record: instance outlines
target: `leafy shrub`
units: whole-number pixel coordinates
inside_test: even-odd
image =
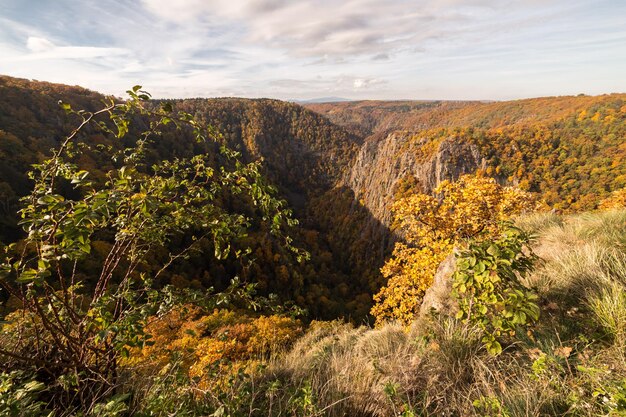
[[[487,397],[483,396],[475,401],[474,399],[473,405],[475,409],[479,416],[484,417],[510,417],[510,415],[500,402],[496,397]]]
[[[40,393],[45,390],[45,384],[34,379],[34,376],[23,371],[13,371],[9,373],[4,372],[0,373],[0,416],[5,417],[26,417],[53,416],[53,411],[46,409],[46,402],[42,400]]]
[[[501,341],[505,338],[514,336],[520,328],[527,328],[539,319],[539,307],[536,303],[537,296],[520,283],[520,277],[530,271],[536,258],[528,246],[529,237],[519,229],[508,227],[497,240],[471,243],[468,249],[457,254],[456,268],[453,278],[453,291],[459,303],[459,311],[457,317],[467,322],[479,325],[485,332],[483,343],[492,354],[499,354],[502,350]]]

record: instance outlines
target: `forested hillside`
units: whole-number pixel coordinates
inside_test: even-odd
[[[300,266],[288,254],[282,253],[261,232],[250,237],[257,246],[251,257],[258,261],[247,267],[227,262],[218,263],[197,257],[173,270],[162,279],[182,285],[203,286],[223,285],[233,275],[258,283],[262,293],[273,292],[310,309],[313,316],[332,317],[339,315],[365,317],[370,305],[367,281],[355,280],[348,253],[339,249],[339,239],[331,236],[336,222],[355,223],[350,215],[353,198],[336,187],[358,150],[361,139],[300,106],[274,100],[214,99],[171,101],[174,108],[186,111],[213,125],[231,147],[242,152],[245,160],[263,159],[263,171],[295,209],[302,226],[293,238],[311,253],[311,262]],[[93,110],[99,107],[104,96],[80,88],[2,77],[0,85],[0,141],[2,165],[0,176],[2,204],[0,240],[12,241],[20,236],[17,221],[18,198],[29,192],[30,186],[26,174],[32,164],[41,161],[71,128],[74,120],[66,115],[58,104],[59,100],[86,110]],[[208,146],[195,143],[187,133],[170,129],[150,145],[148,162],[209,152]],[[80,165],[102,181],[105,170],[112,166],[99,152],[88,151],[81,156]],[[132,142],[132,135],[122,143],[110,143],[102,134],[87,130],[86,140],[99,145],[110,145],[119,151]],[[336,206],[323,210],[311,202],[323,196]],[[333,210],[339,206],[346,213],[340,217]]]
[[[413,184],[426,191],[432,190],[441,179],[431,172],[423,173],[426,164],[430,164],[451,146],[458,150],[449,163],[451,176],[469,170],[480,170],[504,183],[519,185],[522,189],[537,193],[549,207],[568,212],[592,209],[612,192],[626,186],[626,172],[624,138],[626,131],[626,96],[618,94],[595,96],[550,97],[504,102],[360,102],[308,104],[307,107],[327,116],[331,121],[368,135],[362,148],[360,164],[376,169],[387,163],[386,173],[377,171],[374,178],[368,178],[369,170],[358,169],[352,182],[355,192],[364,194],[366,205],[376,207],[377,217],[381,217],[386,206],[380,199],[385,193],[390,194],[395,186]],[[372,192],[361,185],[365,182],[386,184],[385,189]]]
[[[231,147],[242,152],[246,161],[263,159],[263,170],[293,208],[301,224],[293,238],[312,254],[310,263],[300,264],[271,244],[261,231],[250,236],[256,246],[253,256],[259,262],[246,266],[197,258],[172,270],[163,280],[183,286],[209,287],[235,274],[260,285],[261,292],[275,292],[309,309],[313,317],[334,317],[342,315],[360,319],[367,315],[374,295],[385,283],[378,271],[391,251],[394,238],[390,233],[392,201],[416,191],[431,192],[439,183],[470,173],[479,172],[536,194],[546,207],[568,212],[592,209],[612,192],[626,186],[626,145],[626,96],[620,95],[545,98],[505,102],[351,102],[298,105],[274,100],[198,99],[169,101],[175,109],[183,110],[218,129]],[[25,174],[31,164],[41,161],[75,122],[58,107],[59,99],[75,107],[94,111],[105,97],[81,88],[2,77],[0,81],[0,223],[0,240],[12,241],[20,236],[16,214],[19,198],[27,193],[31,185]],[[169,130],[150,146],[149,161],[205,153],[208,147],[194,143],[185,132]],[[103,181],[103,173],[112,164],[96,152],[86,152],[79,163]],[[131,142],[108,143],[100,133],[86,131],[90,142],[122,149]]]

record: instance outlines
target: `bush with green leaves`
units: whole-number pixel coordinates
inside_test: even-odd
[[[23,371],[15,371],[8,373],[0,373],[0,417],[37,417],[41,416],[52,415],[52,411],[46,408],[46,403],[39,398],[40,393],[45,389],[45,384],[34,379],[33,376]]]
[[[7,370],[29,372],[38,381],[46,381],[47,403],[66,415],[74,412],[89,413],[120,410],[118,360],[131,347],[145,343],[144,324],[146,317],[156,312],[170,292],[155,289],[152,283],[173,263],[186,257],[206,241],[211,242],[215,258],[242,257],[250,249],[235,246],[248,231],[263,222],[278,242],[301,259],[307,254],[292,246],[286,230],[297,222],[259,171],[259,162],[244,163],[237,152],[230,150],[213,130],[198,124],[190,114],[173,110],[169,102],[156,107],[140,86],[134,86],[125,102],[107,101],[101,110],[93,112],[72,109],[69,104],[61,103],[69,117],[77,118],[78,127],[65,138],[49,159],[33,167],[30,177],[34,183],[33,191],[22,200],[21,223],[27,235],[24,241],[1,247],[0,284],[17,302],[21,309],[7,317],[0,336],[0,356]],[[197,142],[209,142],[213,151],[185,159],[177,158],[146,166],[146,153],[150,143],[171,127],[187,131]],[[122,150],[108,154],[112,166],[104,183],[90,179],[90,172],[79,169],[78,162],[86,150],[103,151],[82,140],[83,131],[94,129],[116,140]],[[150,276],[142,271],[150,253],[156,250],[170,251],[173,238],[188,242],[182,249],[170,252],[164,265]],[[84,268],[84,261],[91,256],[94,241],[107,239],[111,246],[96,277]],[[246,201],[258,219],[256,223],[249,210],[238,210],[222,201],[236,198]],[[134,124],[139,125],[139,133],[134,134]]]
[[[540,311],[536,301],[538,296],[523,285],[520,278],[531,271],[537,258],[529,247],[530,238],[527,234],[510,225],[498,239],[474,242],[469,244],[469,248],[457,254],[456,270],[453,276],[453,292],[459,303],[457,318],[479,326],[485,333],[482,340],[489,352],[496,355],[502,352],[502,341],[515,335],[519,329],[527,328],[538,320]]]
[[[492,396],[490,397],[481,396],[481,397],[473,401],[473,406],[477,414],[481,417],[510,417],[510,414],[497,398]]]

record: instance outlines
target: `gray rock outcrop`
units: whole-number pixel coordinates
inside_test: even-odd
[[[346,179],[347,184],[354,192],[357,199],[363,203],[377,220],[387,227],[391,222],[390,206],[393,201],[393,193],[399,181],[409,175],[414,177],[421,188],[421,192],[429,193],[444,180],[454,180],[464,174],[475,172],[484,162],[475,145],[450,138],[441,140],[429,155],[419,148],[425,145],[426,139],[421,140],[405,132],[394,132],[389,134],[376,134],[368,138],[362,146]]]
[[[432,310],[442,315],[455,315],[458,310],[458,304],[452,295],[452,277],[456,268],[456,258],[453,252],[440,264],[434,278],[433,284],[426,292],[420,309],[419,316],[423,317],[429,315]]]

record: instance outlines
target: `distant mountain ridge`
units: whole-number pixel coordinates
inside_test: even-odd
[[[295,103],[302,104],[325,103],[347,102],[354,101],[346,98],[330,96],[332,97],[324,97],[308,99],[294,100]]]
[[[478,151],[481,160],[473,167],[497,178],[503,183],[516,184],[538,193],[551,205],[558,209],[576,211],[593,209],[597,203],[611,191],[626,186],[626,94],[610,94],[599,96],[576,96],[550,97],[501,102],[450,102],[446,101],[404,102],[386,102],[368,101],[345,103],[310,104],[305,107],[326,115],[331,121],[365,137],[359,164],[363,165],[364,152],[377,157],[377,161],[369,160],[367,170],[353,173],[352,178],[365,178],[381,164],[387,164],[398,169],[392,180],[384,180],[378,173],[373,183],[387,183],[386,191],[388,195],[399,181],[414,175],[427,192],[440,180],[432,178],[420,178],[419,169],[399,168],[418,162],[428,162],[441,155],[442,146],[467,144],[467,153],[457,155],[456,160],[460,163],[474,160]],[[359,192],[370,194],[359,185],[364,181],[360,180],[352,186]],[[391,143],[397,151],[390,154],[382,150]],[[450,173],[465,171],[450,167]],[[375,199],[381,198],[378,189]],[[375,204],[385,210],[386,205]]]

